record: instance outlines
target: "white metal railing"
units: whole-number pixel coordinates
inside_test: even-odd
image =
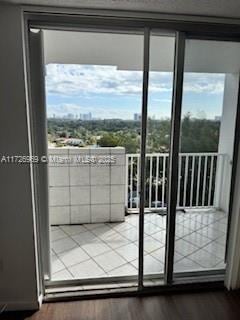
[[[216,153],[179,153],[179,171],[178,184],[177,207],[182,208],[217,207],[217,203],[220,196],[219,190],[222,183],[222,177],[224,170],[227,155]],[[167,187],[168,159],[169,155],[166,153],[152,153],[146,155],[146,183],[145,208],[154,209],[165,209],[167,200]],[[139,208],[139,196],[140,154],[126,154],[126,206],[129,210]],[[216,188],[216,182],[218,185]]]

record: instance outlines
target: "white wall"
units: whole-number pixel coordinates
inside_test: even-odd
[[[7,304],[7,309],[28,309],[37,308],[38,304],[37,298],[36,261],[35,256],[33,222],[33,216],[29,165],[5,164],[0,164],[0,266],[0,305]],[[3,155],[27,155],[29,154],[24,77],[21,24],[21,13],[19,8],[0,6],[0,37],[1,41],[0,60],[0,158]]]
[[[225,79],[224,91],[223,104],[223,108],[221,120],[221,125],[220,129],[219,142],[218,153],[227,155],[220,159],[222,162],[218,164],[216,182],[216,190],[215,195],[218,199],[215,197],[215,205],[219,207],[226,212],[228,211],[229,203],[231,176],[232,168],[233,152],[235,129],[235,122],[238,98],[239,76],[238,72],[233,74],[226,74]]]
[[[227,261],[228,261],[227,265],[227,269],[225,282],[227,289],[239,289],[240,287],[240,229],[240,196],[239,198],[240,190],[240,160],[238,163],[236,173],[235,189],[234,193],[234,197],[231,222],[229,242],[229,247]],[[238,159],[240,159],[240,147],[239,145]]]
[[[51,225],[113,222],[125,221],[125,191],[126,161],[125,148],[121,147],[109,147],[89,148],[85,148],[49,148],[48,153],[50,160],[48,167],[49,175],[49,209],[50,221]],[[108,163],[99,163],[101,160],[112,157],[112,161]],[[89,158],[95,158],[96,163],[90,163],[85,161]],[[68,161],[64,163],[58,163],[62,159],[67,159]],[[85,163],[76,161],[81,158]]]

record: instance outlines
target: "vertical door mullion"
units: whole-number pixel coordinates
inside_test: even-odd
[[[164,276],[165,284],[171,284],[173,279],[174,252],[175,242],[175,233],[176,211],[177,202],[178,182],[178,168],[179,154],[180,136],[181,116],[183,81],[184,64],[185,44],[185,34],[181,32],[176,32],[174,66],[174,72],[173,89],[171,123],[171,139],[169,156],[168,183],[168,193],[167,210],[166,243],[165,266]]]
[[[144,33],[144,56],[143,74],[142,97],[142,102],[141,125],[141,148],[140,157],[141,155],[140,162],[140,181],[139,194],[140,198],[139,219],[139,258],[138,281],[138,288],[140,291],[143,287],[144,258],[144,219],[145,197],[145,171],[146,157],[145,159],[146,151],[146,145],[147,123],[147,111],[148,93],[149,71],[149,52],[150,36],[150,32],[149,28],[145,28]]]

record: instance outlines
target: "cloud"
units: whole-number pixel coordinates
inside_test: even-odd
[[[69,113],[76,114],[83,113],[83,110],[85,110],[78,105],[72,104],[59,104],[55,105],[49,104],[47,108],[47,111],[49,115],[55,114],[61,116],[63,116]]]
[[[74,65],[65,65],[51,64],[47,66],[47,75],[46,79],[47,93],[51,94],[67,96],[74,95],[104,94],[137,94],[141,93],[142,87],[142,73],[138,71],[118,71],[116,67],[112,66],[96,66]]]
[[[172,99],[162,98],[153,98],[152,101],[154,102],[158,102],[167,103],[168,104],[172,102]]]
[[[80,65],[49,64],[46,67],[47,74],[46,79],[47,94],[66,96],[81,96],[79,95],[89,96],[93,94],[135,95],[141,95],[142,91],[142,71],[127,71],[119,70],[114,66]],[[184,74],[184,92],[218,94],[223,92],[224,86],[224,74]],[[160,93],[167,92],[171,93],[172,89],[173,77],[172,73],[162,72],[151,72],[149,80],[149,93]]]
[[[222,94],[224,90],[224,81],[225,77],[224,74],[210,74],[192,73],[188,73],[184,75],[184,84],[183,88],[184,92],[200,93],[215,94]]]

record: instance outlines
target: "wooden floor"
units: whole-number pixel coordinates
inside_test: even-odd
[[[21,320],[25,319],[32,320],[105,320],[167,320],[196,320],[200,319],[207,320],[227,320],[240,319],[240,291],[230,292],[222,291],[213,292],[170,294],[156,296],[124,298],[104,299],[59,303],[44,304],[39,312],[31,313],[10,313],[0,316],[0,319],[8,320],[11,319]]]

